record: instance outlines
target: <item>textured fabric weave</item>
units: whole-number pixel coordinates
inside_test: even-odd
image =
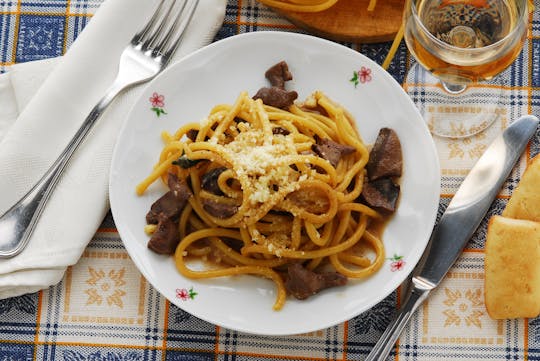
[[[283,337],[263,337],[228,330],[197,319],[171,304],[158,294],[140,274],[127,255],[109,213],[77,264],[69,268],[62,281],[48,290],[0,301],[0,360],[301,360],[363,360],[394,314],[404,287],[399,289],[371,310],[340,325],[308,334]],[[500,214],[524,170],[528,160],[540,152],[540,131],[535,136],[461,257],[441,285],[414,316],[390,356],[389,360],[540,360],[540,318],[499,321],[489,319],[483,303],[484,249],[487,221],[491,215]],[[15,63],[53,57],[64,53],[100,5],[98,0],[0,0],[0,70],[7,71]],[[502,74],[505,84],[502,90],[504,100],[495,111],[500,115],[496,124],[487,131],[466,140],[435,140],[441,163],[442,190],[439,216],[468,171],[494,137],[515,119],[524,114],[540,114],[540,0],[535,0],[536,8],[523,51],[515,63]],[[253,0],[229,0],[224,23],[217,36],[219,39],[246,32],[265,30],[302,32],[274,12]],[[403,43],[388,70],[401,84],[413,60]],[[382,62],[391,44],[345,44],[378,62]],[[430,96],[429,88],[423,88],[412,96],[421,100]],[[451,112],[456,110],[442,107],[423,110],[430,112]],[[479,102],[478,108],[458,111],[482,111],[484,102]],[[482,89],[483,98],[488,100],[491,89]]]

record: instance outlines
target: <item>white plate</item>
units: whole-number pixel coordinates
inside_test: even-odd
[[[236,36],[217,42],[192,54],[170,67],[148,85],[130,113],[120,134],[113,156],[110,181],[110,200],[115,223],[130,256],[147,280],[173,304],[202,319],[221,326],[250,333],[272,335],[296,334],[325,328],[347,320],[369,309],[388,295],[402,283],[418,261],[426,245],[436,218],[440,187],[439,163],[433,142],[424,122],[409,98],[394,79],[375,63],[357,52],[338,44],[310,36],[281,32],[257,32]],[[380,128],[389,126],[397,132],[402,143],[404,162],[404,172],[401,182],[402,191],[398,211],[386,228],[383,237],[388,258],[380,271],[368,279],[350,282],[344,287],[330,289],[301,302],[290,297],[281,311],[272,311],[276,291],[272,282],[253,276],[244,276],[206,280],[187,280],[176,271],[172,257],[159,256],[147,249],[148,236],[144,233],[145,215],[152,203],[166,191],[163,185],[155,183],[142,197],[135,196],[135,186],[152,170],[162,147],[160,132],[165,129],[172,133],[185,122],[200,121],[215,104],[233,102],[243,89],[253,95],[260,87],[269,85],[263,75],[266,69],[281,60],[286,60],[295,78],[285,86],[298,91],[300,100],[319,89],[352,112],[357,120],[357,127],[366,142],[373,143]],[[167,113],[159,116],[151,108],[150,99],[154,93],[164,96],[162,109]],[[356,86],[352,80],[355,71],[360,72]],[[191,299],[188,295],[190,289],[197,293]],[[395,255],[403,258],[390,259]]]

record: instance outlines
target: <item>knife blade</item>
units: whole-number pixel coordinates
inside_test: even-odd
[[[385,360],[401,332],[416,310],[425,300],[433,289],[438,286],[457,259],[479,225],[509,174],[524,150],[531,137],[535,134],[539,121],[537,117],[530,115],[526,115],[514,122],[500,135],[494,140],[467,175],[449,204],[433,231],[423,256],[412,272],[412,282],[402,307],[398,311],[396,317],[389,325],[368,356],[365,361]]]

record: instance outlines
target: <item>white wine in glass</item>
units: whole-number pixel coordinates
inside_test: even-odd
[[[462,108],[479,104],[478,90],[474,91],[472,85],[479,82],[491,81],[492,94],[489,100],[494,105],[498,104],[502,84],[496,84],[496,76],[515,61],[520,53],[527,33],[528,15],[527,0],[407,0],[404,17],[405,27],[405,40],[408,48],[422,67],[416,66],[411,69],[406,83],[438,84],[436,78],[441,82],[432,89],[429,98],[439,105],[455,105]],[[466,137],[482,131],[496,119],[496,114],[485,114],[450,116],[439,115],[428,120],[428,125],[434,134],[447,137]]]

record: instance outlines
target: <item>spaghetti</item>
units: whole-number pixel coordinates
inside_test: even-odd
[[[323,11],[333,6],[339,0],[258,0],[264,4],[276,8],[290,11],[309,12],[318,12]],[[367,11],[374,11],[376,4],[377,0],[369,0]]]
[[[273,280],[278,290],[273,308],[277,310],[282,308],[289,292],[287,271],[290,264],[301,264],[307,271],[314,272],[326,267],[331,268],[347,278],[362,278],[371,275],[380,268],[384,260],[384,247],[380,239],[367,229],[371,221],[380,221],[384,218],[379,212],[357,201],[361,195],[369,154],[368,149],[357,132],[351,115],[318,90],[301,105],[292,105],[286,110],[266,105],[260,99],[254,100],[243,91],[233,105],[216,105],[202,122],[183,125],[173,134],[165,132],[161,135],[165,144],[153,172],[137,186],[136,192],[141,195],[150,184],[159,179],[170,184],[171,176],[185,182],[191,194],[177,219],[179,242],[174,253],[176,267],[181,274],[189,278],[196,279],[248,274],[261,276]],[[209,261],[205,270],[193,269],[188,266],[193,259]],[[338,157],[326,157],[332,150],[329,146],[336,146]]]
[[[284,10],[292,11],[309,12],[319,12],[327,9],[334,5],[339,0],[258,0],[262,3],[268,6]]]

